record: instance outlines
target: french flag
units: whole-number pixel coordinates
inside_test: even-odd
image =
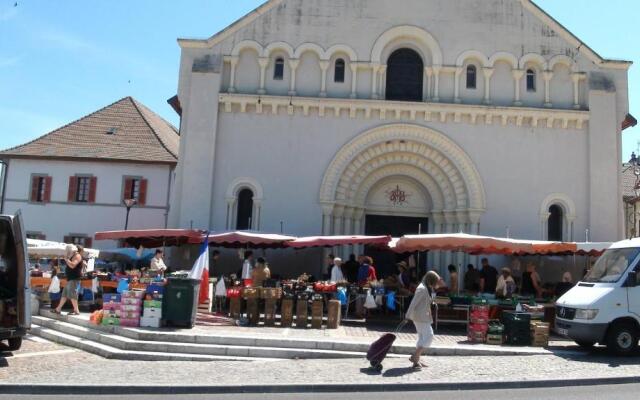
[[[208,243],[209,235],[207,231],[205,240],[200,249],[200,253],[193,266],[188,276],[190,279],[201,280],[199,295],[199,304],[202,304],[208,301],[209,297],[209,241]]]

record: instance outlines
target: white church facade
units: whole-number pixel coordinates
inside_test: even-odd
[[[182,50],[178,96],[182,110],[180,155],[169,225],[217,230],[250,229],[299,235],[385,233],[463,232],[531,239],[577,240],[610,241],[623,238],[623,215],[620,177],[622,124],[628,114],[628,62],[604,59],[529,0],[272,0],[207,40],[179,39]]]

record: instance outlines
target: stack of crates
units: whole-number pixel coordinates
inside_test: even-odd
[[[550,324],[548,323],[537,321],[532,321],[530,325],[532,338],[532,346],[537,347],[548,347],[549,343]]]
[[[502,320],[505,330],[505,340],[506,344],[516,346],[529,346],[531,343],[531,332],[530,328],[531,320],[531,315],[526,313],[512,312],[504,312],[502,315]]]
[[[489,322],[488,329],[487,339],[486,343],[489,345],[498,345],[498,346],[503,344],[504,326],[500,321],[494,320]]]
[[[146,292],[137,290],[130,290],[122,293],[122,314],[120,320],[120,325],[128,327],[139,327],[143,298]]]
[[[486,343],[489,319],[489,306],[485,300],[476,300],[471,307],[470,314],[470,318],[468,328],[468,338],[471,343]]]
[[[145,300],[143,303],[143,312],[142,317],[140,320],[140,327],[147,327],[158,328],[161,326],[162,312],[162,297],[151,300]]]
[[[120,318],[122,314],[121,294],[103,294],[103,314],[102,323],[103,325],[118,326],[120,325]]]

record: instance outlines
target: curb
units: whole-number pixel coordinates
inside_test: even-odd
[[[640,384],[640,376],[627,377],[600,378],[586,379],[513,381],[495,382],[430,383],[370,384],[300,385],[210,386],[113,386],[107,385],[101,386],[57,385],[0,384],[0,393],[21,395],[152,395],[171,394],[175,395],[196,394],[258,394],[329,393],[364,393],[458,391],[551,388],[635,384]]]

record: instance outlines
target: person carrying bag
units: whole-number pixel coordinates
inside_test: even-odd
[[[427,366],[420,361],[421,357],[425,350],[431,346],[434,338],[434,332],[432,327],[433,321],[431,310],[431,306],[433,301],[430,291],[435,291],[437,284],[441,279],[437,272],[429,271],[423,279],[421,284],[417,288],[413,299],[406,314],[406,320],[412,321],[418,333],[418,340],[416,346],[416,352],[410,358],[414,369],[420,369]]]

